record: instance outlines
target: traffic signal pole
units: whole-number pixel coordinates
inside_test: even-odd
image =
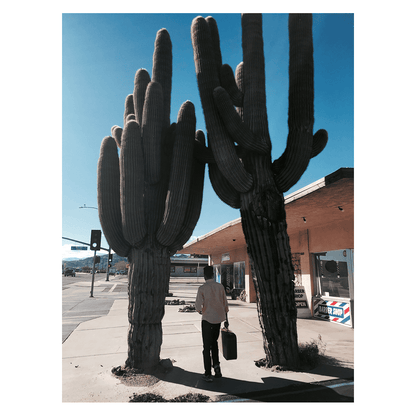
[[[111,263],[111,246],[109,249],[108,259],[107,266],[107,274],[106,281],[109,281],[109,271]]]
[[[93,297],[94,282],[95,270],[96,253],[96,250],[94,250],[93,266],[92,271],[92,279],[91,286],[90,297]]]
[[[97,250],[100,250],[101,242],[101,230],[92,230],[91,233],[90,245],[90,249],[94,250],[93,266],[92,273],[92,277],[91,290],[90,297],[93,297],[94,279],[95,274],[96,254]]]
[[[79,243],[90,246],[90,250],[94,251],[93,265],[92,272],[92,281],[91,286],[90,297],[93,297],[93,293],[95,274],[96,252],[102,249],[103,250],[108,251],[107,276],[105,281],[109,281],[109,269],[112,264],[112,258],[111,247],[107,248],[101,247],[101,230],[91,230],[91,239],[89,244],[85,242],[64,237],[61,238],[63,239]],[[79,208],[89,208],[84,206]]]

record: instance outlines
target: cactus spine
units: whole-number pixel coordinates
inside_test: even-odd
[[[290,64],[289,69],[289,130],[286,149],[280,158],[272,163],[271,158],[271,144],[268,127],[266,103],[262,24],[262,16],[257,14],[242,14],[242,36],[243,62],[237,67],[235,78],[229,65],[222,65],[218,28],[214,19],[199,17],[194,19],[191,30],[195,64],[200,95],[205,117],[207,132],[215,163],[209,163],[209,172],[212,185],[220,199],[235,208],[240,208],[243,229],[249,254],[254,266],[254,280],[257,296],[258,315],[263,334],[265,352],[268,363],[294,367],[299,365],[294,290],[294,276],[285,214],[283,193],[296,183],[306,169],[310,159],[322,151],[327,141],[327,132],[321,129],[313,136],[313,64],[312,15],[289,15]]]
[[[111,129],[112,135],[103,139],[98,163],[98,206],[101,225],[108,243],[117,254],[128,257],[130,265],[128,279],[129,305],[128,314],[129,322],[127,367],[145,370],[158,365],[162,336],[161,320],[164,314],[164,300],[168,289],[170,270],[170,258],[190,237],[199,217],[201,207],[205,165],[199,154],[205,150],[205,137],[201,131],[195,132],[196,121],[193,103],[187,101],[181,106],[176,123],[170,124],[170,104],[172,69],[172,47],[169,33],[163,29],[158,32],[155,43],[152,78],[145,69],[138,70],[135,77],[133,93],[126,97],[123,127],[115,126]]]

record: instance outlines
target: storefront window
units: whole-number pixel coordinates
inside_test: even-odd
[[[216,282],[221,283],[221,278],[220,267],[222,266],[218,265],[214,265],[213,267],[214,271],[214,275],[215,279]]]
[[[235,263],[234,264],[234,288],[237,289],[244,289],[245,287],[245,262],[237,262]]]
[[[291,257],[292,261],[292,264],[294,268],[295,284],[295,286],[302,286],[302,281],[301,262],[301,254],[304,254],[302,253],[292,253]]]
[[[321,253],[315,253],[315,270],[316,292],[318,296],[345,298],[353,298],[353,250],[349,249],[344,250],[338,250]]]

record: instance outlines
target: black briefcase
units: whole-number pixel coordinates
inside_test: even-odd
[[[222,353],[224,357],[226,360],[230,360],[237,359],[237,338],[235,334],[231,331],[225,328],[221,328],[221,339]]]

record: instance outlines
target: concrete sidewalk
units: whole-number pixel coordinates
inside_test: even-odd
[[[213,400],[217,400],[222,395],[234,395],[283,387],[293,384],[312,383],[336,379],[353,378],[353,370],[354,330],[337,324],[311,319],[298,319],[298,334],[299,342],[307,342],[318,339],[319,333],[326,344],[325,355],[338,361],[337,365],[321,365],[309,373],[289,372],[273,372],[256,366],[254,361],[265,356],[262,344],[262,336],[258,321],[256,305],[233,300],[229,300],[230,309],[229,314],[230,329],[236,333],[238,342],[238,360],[227,361],[220,356],[223,377],[211,383],[203,382],[202,341],[200,323],[200,315],[196,313],[184,313],[177,311],[183,306],[173,305],[165,305],[165,315],[163,321],[163,341],[161,353],[161,359],[169,358],[173,363],[173,368],[157,383],[147,387],[125,385],[111,373],[112,367],[123,366],[127,356],[127,340],[128,324],[127,315],[128,299],[116,299],[107,315],[80,323],[62,345],[62,388],[62,402],[128,402],[133,394],[154,393],[169,399],[189,393],[200,393],[208,396]]]

